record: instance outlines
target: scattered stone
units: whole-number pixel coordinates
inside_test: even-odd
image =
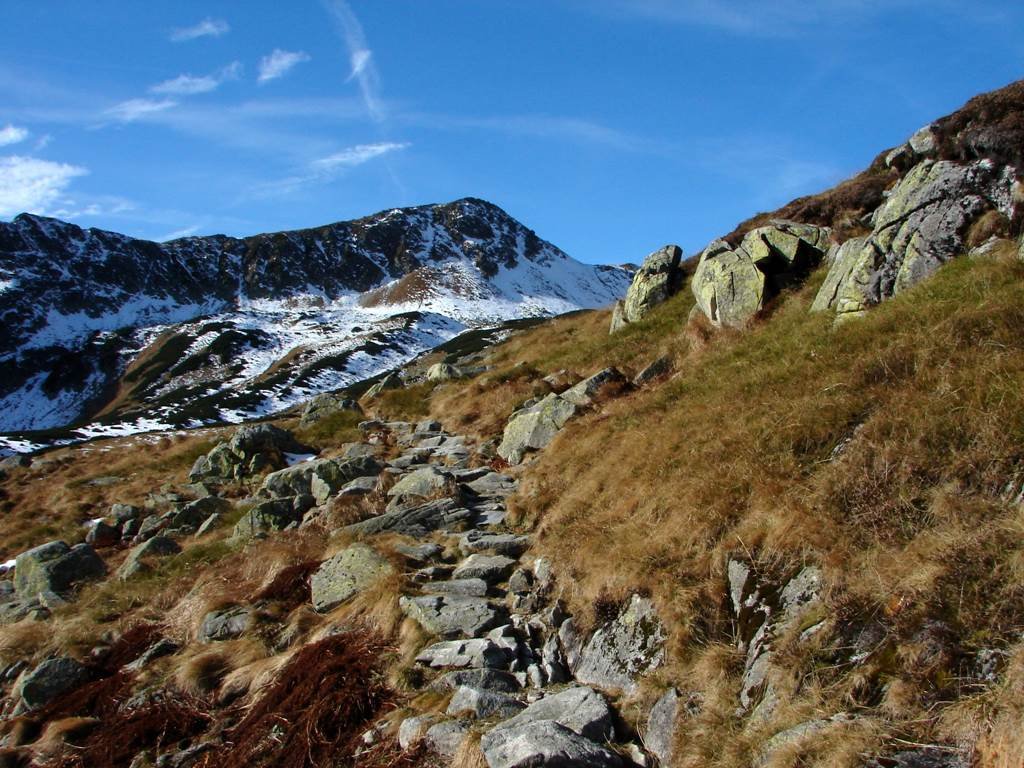
[[[552,768],[621,768],[622,762],[618,755],[552,720],[542,720],[534,722],[528,722],[513,728],[494,729],[482,737],[480,745],[490,768],[533,768],[542,766]]]
[[[507,616],[504,608],[494,606],[483,598],[452,595],[436,596],[427,595],[418,597],[402,597],[399,602],[403,613],[416,621],[428,632],[443,638],[452,638],[460,636],[477,637],[487,630],[504,622]]]
[[[223,522],[223,515],[215,512],[203,521],[196,531],[195,536],[197,538],[201,537],[221,526]]]
[[[443,362],[432,365],[427,371],[426,376],[427,381],[433,383],[439,383],[459,379],[463,377],[462,372],[454,366]]]
[[[395,484],[388,492],[389,497],[409,497],[413,496],[424,498],[434,496],[447,490],[451,482],[451,476],[431,466],[410,472]]]
[[[530,537],[525,535],[486,533],[478,531],[470,531],[461,538],[459,545],[460,550],[465,554],[490,552],[511,557],[519,557],[528,547],[530,543]]]
[[[669,374],[672,369],[672,359],[668,356],[661,356],[652,362],[637,374],[632,383],[637,387],[643,387]]]
[[[235,525],[232,536],[238,540],[245,540],[265,535],[269,532],[283,530],[294,522],[298,522],[302,517],[296,513],[293,499],[277,499],[260,503],[244,514]]]
[[[629,694],[636,691],[638,677],[651,671],[661,665],[665,657],[664,644],[666,639],[664,630],[653,605],[649,600],[634,594],[625,610],[613,621],[598,629],[583,649],[575,673],[576,678],[581,682],[614,689],[618,688]]]
[[[167,526],[167,520],[160,515],[151,514],[142,519],[137,533],[135,538],[140,542],[152,537]]]
[[[379,479],[377,475],[356,478],[346,484],[339,490],[337,495],[341,497],[352,496],[361,496],[370,494],[377,490]]]
[[[111,525],[102,519],[94,522],[90,525],[86,537],[86,542],[94,547],[107,547],[112,546],[120,542],[121,538],[121,532],[118,528]]]
[[[624,385],[627,381],[623,374],[613,366],[602,370],[584,380],[562,393],[561,398],[579,407],[586,407],[591,405],[611,388]]]
[[[848,721],[849,717],[845,714],[839,714],[828,718],[816,719],[804,722],[776,734],[764,742],[758,751],[754,765],[758,767],[768,765],[775,753],[787,746],[809,739],[826,731],[835,726]]]
[[[427,543],[413,546],[407,545],[399,545],[395,547],[395,551],[414,563],[425,563],[435,559],[443,552],[443,548],[439,545],[434,543]]]
[[[141,669],[157,659],[176,653],[180,647],[177,643],[167,638],[162,638],[150,646],[137,658],[125,666],[126,671],[137,671]]]
[[[428,748],[445,758],[450,759],[454,758],[459,748],[470,731],[468,725],[456,720],[436,724],[429,728],[423,738]]]
[[[118,579],[126,580],[148,569],[144,560],[148,558],[169,556],[181,552],[181,548],[173,539],[163,536],[156,536],[134,547],[117,572]]]
[[[297,442],[289,432],[269,424],[258,424],[240,427],[229,441],[220,443],[207,454],[198,458],[190,471],[189,480],[193,483],[201,482],[215,485],[234,480],[242,480],[251,475],[287,466],[286,453],[305,453],[308,449]]]
[[[43,661],[30,672],[26,673],[16,684],[14,698],[20,701],[22,711],[36,709],[49,703],[59,696],[87,682],[90,676],[87,668],[72,657],[60,657]]]
[[[596,742],[603,743],[614,739],[614,728],[612,712],[604,697],[589,687],[577,686],[543,697],[515,716],[495,726],[495,731],[515,728],[524,724],[542,721],[555,721],[583,737]]]
[[[169,527],[178,528],[189,526],[197,528],[212,514],[218,513],[222,514],[230,510],[231,505],[229,501],[217,496],[208,496],[186,504],[167,518]]]
[[[577,412],[577,406],[558,395],[550,394],[536,404],[516,412],[506,425],[501,443],[496,452],[511,464],[520,464],[528,451],[544,449],[550,443],[562,428]]]
[[[510,659],[509,652],[488,639],[474,638],[474,639],[439,642],[423,649],[416,657],[416,662],[434,668],[455,668],[459,669],[472,668],[500,668],[506,666]]]
[[[371,399],[377,397],[385,391],[404,388],[404,383],[400,375],[396,372],[391,372],[386,375],[366,391],[365,397]]]
[[[409,506],[400,506],[381,515],[347,526],[342,529],[347,535],[362,536],[381,533],[388,531],[402,534],[415,538],[421,538],[436,530],[446,530],[453,531],[462,529],[474,518],[474,514],[454,499],[447,498]]]
[[[972,764],[969,755],[959,749],[949,748],[942,749],[933,747],[927,747],[913,750],[904,750],[889,754],[883,757],[872,758],[866,763],[864,768],[969,768]]]
[[[521,687],[515,676],[505,671],[483,667],[471,669],[462,669],[446,673],[438,678],[431,684],[431,688],[436,691],[451,691],[463,686],[482,690],[506,693],[517,693]]]
[[[673,764],[673,748],[676,731],[679,706],[679,697],[677,691],[670,687],[652,708],[648,716],[644,738],[644,745],[658,760],[660,765],[669,766]]]
[[[476,719],[498,718],[503,719],[513,716],[525,708],[524,704],[512,697],[502,693],[471,687],[462,685],[456,689],[445,712],[450,716],[457,716],[469,713]]]
[[[425,594],[440,595],[453,595],[475,597],[485,597],[488,592],[488,583],[480,579],[470,578],[472,579],[457,579],[424,584],[422,590]]]
[[[500,555],[472,554],[458,565],[452,575],[456,579],[481,579],[488,583],[497,583],[507,579],[516,565],[516,560]]]
[[[488,472],[482,476],[466,483],[466,487],[479,496],[497,496],[502,497],[510,495],[516,490],[517,484],[516,480],[508,476],[495,472]]]
[[[90,545],[84,543],[69,547],[64,541],[53,541],[22,553],[16,557],[14,584],[17,595],[22,599],[31,599],[45,592],[66,593],[75,585],[84,581],[100,578],[106,574],[106,566]]]
[[[313,609],[321,613],[329,611],[369,586],[382,577],[394,573],[391,564],[374,549],[362,543],[355,543],[321,564],[310,580]]]
[[[436,722],[437,718],[435,715],[423,715],[404,719],[399,727],[398,736],[399,746],[404,750],[411,748],[421,741],[429,727]]]
[[[252,610],[244,606],[236,606],[228,608],[211,611],[204,616],[198,634],[198,640],[202,643],[227,640],[240,636],[248,629],[252,619]]]
[[[122,524],[132,520],[138,519],[142,515],[142,511],[139,507],[131,505],[118,503],[113,503],[110,508],[109,515],[118,523]]]
[[[362,409],[356,400],[339,397],[333,394],[325,393],[314,397],[306,403],[300,418],[299,427],[305,428],[322,420],[341,412],[349,412],[361,415]]]

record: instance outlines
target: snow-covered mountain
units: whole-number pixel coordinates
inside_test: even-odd
[[[605,305],[624,294],[631,276],[626,269],[579,263],[492,204],[471,198],[446,204],[389,210],[369,217],[307,230],[264,234],[242,239],[221,236],[189,237],[158,244],[24,213],[0,227],[0,430],[8,434],[79,424],[78,434],[86,435],[239,420],[279,410],[321,391],[335,389],[387,370],[471,327],[491,325],[506,320]]]

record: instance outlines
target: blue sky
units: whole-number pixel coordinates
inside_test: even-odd
[[[490,199],[575,257],[588,262],[632,262],[670,241],[691,253],[750,215],[822,189],[860,170],[879,152],[974,95],[1024,77],[1024,4],[1012,2],[937,0],[772,0],[294,0],[290,2],[59,2],[6,0],[0,53],[0,219],[27,210],[156,240],[187,234],[244,234],[322,224],[390,208],[474,196]]]

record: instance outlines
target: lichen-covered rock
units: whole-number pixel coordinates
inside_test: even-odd
[[[301,427],[307,427],[333,415],[343,412],[350,412],[356,414],[361,414],[362,410],[357,401],[328,393],[324,393],[314,397],[306,403],[301,415],[299,425]]]
[[[239,428],[229,441],[220,443],[208,453],[196,460],[189,475],[190,482],[198,482],[215,484],[244,479],[248,476],[269,470],[275,470],[287,465],[286,453],[304,453],[306,448],[297,442],[289,432],[269,424],[258,424]]]
[[[53,541],[22,553],[16,557],[14,584],[19,599],[30,599],[46,592],[61,594],[66,593],[76,584],[105,576],[106,566],[90,545],[84,543],[69,547],[64,541]]]
[[[393,372],[386,375],[371,387],[365,394],[366,398],[375,398],[385,391],[396,389],[400,389],[404,387],[404,382],[398,373]]]
[[[458,379],[463,377],[463,372],[451,364],[440,362],[429,367],[426,373],[426,381],[433,383],[440,383]]]
[[[484,598],[453,595],[435,596],[431,594],[418,597],[400,597],[400,607],[405,614],[416,621],[428,632],[443,638],[468,637],[477,637],[487,630],[504,622],[508,615],[503,607],[493,605]]]
[[[636,692],[638,677],[655,669],[663,663],[665,656],[664,644],[666,636],[653,604],[649,600],[634,594],[629,603],[616,619],[597,630],[583,649],[575,673],[576,679],[581,682],[611,689],[620,689],[627,693]]]
[[[587,686],[575,686],[546,696],[531,704],[513,717],[496,725],[493,731],[512,729],[527,723],[542,721],[555,721],[583,737],[601,743],[612,740],[615,736],[613,714],[608,704],[602,695]]]
[[[325,503],[330,496],[338,492],[344,485],[358,477],[378,474],[383,468],[373,457],[362,456],[343,460],[335,459],[321,459],[302,462],[290,467],[269,474],[265,477],[260,489],[260,494],[274,498],[292,497],[302,495],[310,495],[315,499],[317,504]]]
[[[671,373],[673,364],[671,357],[666,355],[658,358],[653,361],[640,371],[633,379],[632,384],[636,387],[643,387]]]
[[[313,609],[319,612],[326,612],[341,604],[382,577],[393,573],[393,566],[372,547],[356,542],[321,564],[312,576],[310,582]]]
[[[928,159],[916,164],[897,185],[873,216],[873,230],[869,236],[848,241],[840,250],[812,306],[812,310],[834,309],[839,320],[858,315],[871,306],[900,293],[930,275],[942,264],[966,251],[965,238],[970,224],[991,209],[1009,216],[1012,212],[1012,175],[1007,169],[997,170],[989,160],[963,164],[944,160],[936,161]]]
[[[470,730],[468,724],[456,720],[452,720],[435,724],[428,729],[424,735],[423,740],[428,748],[439,755],[450,760],[455,757],[462,743],[468,735]]]
[[[146,560],[150,558],[171,556],[180,552],[182,548],[172,539],[165,536],[155,536],[136,546],[130,551],[128,556],[117,571],[118,579],[126,580],[147,569]]]
[[[577,406],[584,407],[592,405],[600,396],[616,386],[622,386],[627,382],[624,375],[614,367],[609,367],[598,372],[570,388],[561,394],[561,398]]]
[[[657,757],[660,765],[669,766],[673,764],[673,747],[676,733],[679,704],[679,697],[677,691],[673,688],[669,688],[652,708],[649,714],[644,735],[644,743],[647,749]]]
[[[475,689],[505,693],[516,693],[522,688],[514,675],[505,671],[484,667],[456,670],[444,674],[437,678],[430,686],[433,690],[442,692],[455,690],[463,685]]]
[[[507,666],[511,656],[509,650],[486,638],[472,638],[474,639],[455,640],[436,643],[421,650],[415,659],[417,663],[436,669],[448,668],[459,669],[501,668]]]
[[[414,497],[427,498],[445,491],[452,482],[451,476],[432,466],[428,466],[411,472],[404,476],[387,492],[390,497]]]
[[[454,579],[480,579],[488,583],[497,583],[509,577],[517,562],[511,558],[501,555],[486,555],[477,553],[469,556],[457,566],[452,575]]]
[[[577,412],[578,406],[559,395],[550,394],[534,405],[517,412],[512,416],[505,428],[502,441],[497,450],[497,454],[513,465],[521,462],[528,451],[539,450],[547,446],[562,428]]]
[[[243,634],[249,627],[252,620],[253,613],[251,609],[244,606],[235,606],[228,608],[211,611],[204,616],[198,634],[198,641],[204,643],[233,639]]]
[[[740,244],[734,248],[724,241],[718,240],[709,245],[702,254],[692,282],[692,288],[699,309],[717,326],[742,327],[762,309],[765,302],[783,288],[797,280],[820,262],[828,248],[830,229],[782,220],[776,220],[767,226],[755,228],[746,234]]]
[[[552,720],[542,720],[523,724],[513,728],[493,730],[482,737],[480,745],[490,768],[621,768],[623,763],[618,755]]]
[[[611,327],[612,333],[642,318],[654,307],[664,302],[678,291],[683,279],[683,274],[679,267],[683,251],[677,245],[668,245],[649,255],[636,273],[623,301],[616,304]]]
[[[117,544],[120,540],[121,536],[121,532],[119,528],[109,524],[104,520],[100,519],[95,521],[90,524],[86,537],[86,542],[92,546],[97,547],[108,547]]]
[[[256,505],[242,516],[236,524],[233,530],[232,537],[239,540],[245,540],[265,535],[270,532],[282,530],[301,519],[301,513],[296,511],[295,499],[289,498],[283,498],[260,503]]]
[[[491,718],[507,718],[515,715],[525,708],[525,705],[513,697],[503,693],[466,686],[460,686],[454,690],[445,714],[452,716],[459,716],[469,714],[473,717],[482,719]]]

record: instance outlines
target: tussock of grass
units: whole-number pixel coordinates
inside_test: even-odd
[[[296,428],[292,431],[301,443],[315,447],[322,451],[339,447],[344,444],[358,441],[363,437],[357,425],[366,418],[360,413],[346,410],[334,413],[306,427]]]

